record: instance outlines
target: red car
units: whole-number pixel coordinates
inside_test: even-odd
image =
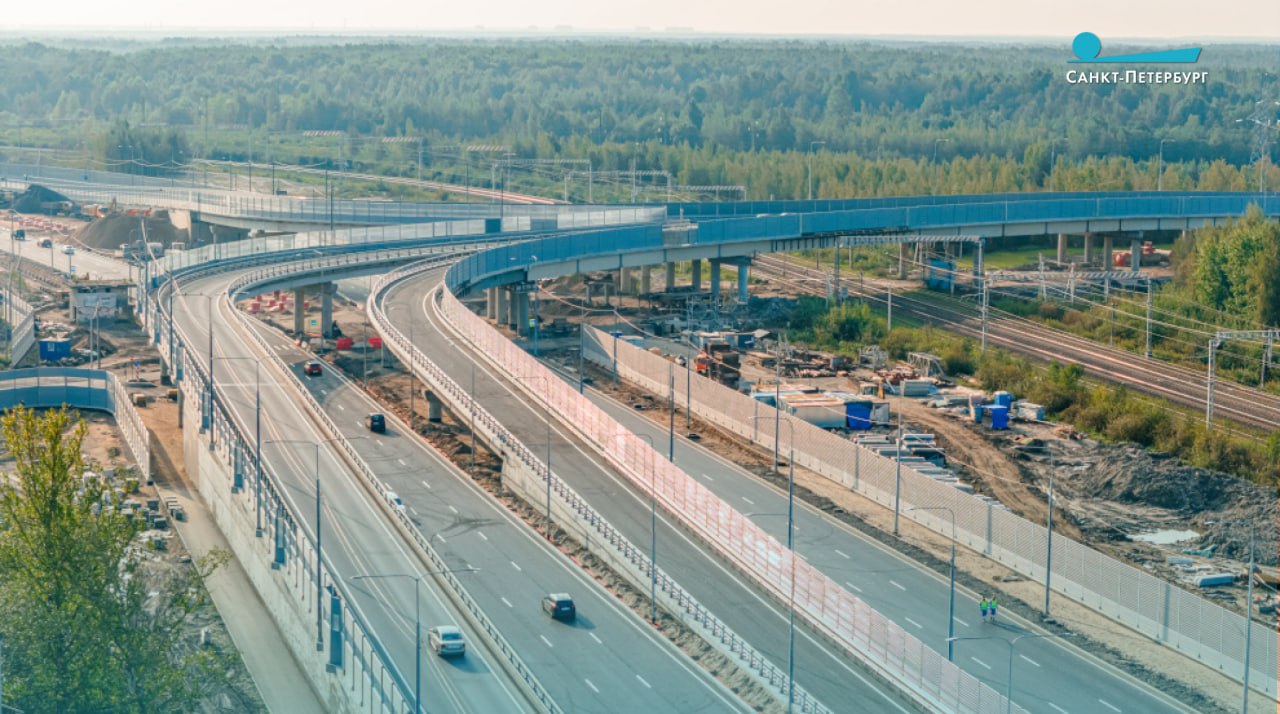
[[[321,363],[317,361],[309,361],[304,366],[304,374],[311,376],[318,376],[322,374],[323,370]]]

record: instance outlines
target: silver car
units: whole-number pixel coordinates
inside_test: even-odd
[[[427,633],[428,647],[441,657],[459,657],[465,654],[466,645],[464,637],[461,631],[458,627],[450,625],[440,625],[429,629]]]

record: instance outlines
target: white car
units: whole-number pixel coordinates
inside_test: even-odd
[[[74,255],[75,251],[74,247],[70,245],[67,245],[62,247],[62,253],[66,255]]]
[[[446,657],[461,656],[465,655],[466,644],[462,632],[458,627],[450,625],[441,625],[428,629],[427,638],[428,647],[439,656]]]
[[[386,491],[386,497],[389,503],[395,508],[400,511],[405,511],[405,506],[402,500],[395,491]]]

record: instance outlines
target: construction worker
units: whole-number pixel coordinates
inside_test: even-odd
[[[992,596],[988,603],[990,612],[990,616],[992,623],[996,620],[998,605],[996,597]]]
[[[987,621],[988,612],[989,608],[989,603],[988,598],[984,595],[980,601],[979,605],[981,613],[982,621],[985,622]]]

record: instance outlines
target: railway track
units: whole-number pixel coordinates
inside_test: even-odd
[[[1140,392],[1165,398],[1180,405],[1201,409],[1205,407],[1207,374],[1193,369],[1146,358],[1109,347],[1075,335],[1019,318],[988,317],[987,341],[1016,353],[1042,360],[1079,364],[1090,377],[1121,384]],[[1280,429],[1280,397],[1233,382],[1214,379],[1215,415],[1240,423],[1271,430]],[[941,296],[925,299],[895,294],[894,309],[927,323],[976,339],[981,338],[981,319],[977,308]],[[757,256],[755,266],[758,273],[808,294],[823,294],[827,276],[823,271],[774,256]],[[882,301],[886,300],[886,290],[867,287],[860,289],[850,282],[849,293]]]

